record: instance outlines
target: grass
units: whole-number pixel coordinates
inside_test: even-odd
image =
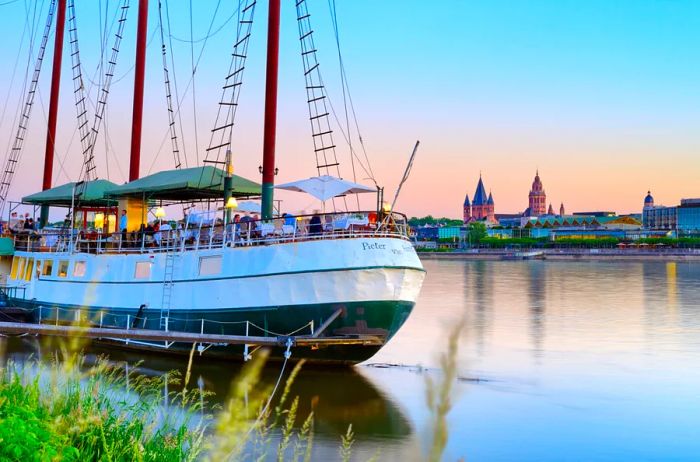
[[[62,363],[57,360],[48,365],[38,362],[18,367],[10,362],[0,373],[0,460],[52,460],[75,461],[93,460],[116,461],[157,461],[194,460],[202,450],[202,432],[198,426],[190,427],[187,418],[178,424],[159,413],[164,378],[149,378],[131,373],[127,379],[122,371],[109,365],[106,361],[100,361],[85,372],[80,372],[81,362]],[[171,374],[168,378],[173,386],[178,378]],[[191,403],[192,410],[198,405]]]
[[[290,396],[291,386],[304,362],[297,363],[278,394],[277,404],[272,408],[271,388],[262,386],[260,376],[269,354],[262,349],[244,367],[239,377],[233,383],[227,401],[211,414],[206,414],[208,396],[198,389],[188,390],[193,354],[183,378],[177,371],[153,378],[139,374],[137,366],[125,369],[100,358],[89,367],[78,350],[85,345],[73,339],[49,361],[32,360],[21,365],[10,362],[0,369],[0,461],[190,461],[269,460],[301,462],[311,461],[314,441],[314,413],[302,418],[298,414],[299,398]],[[443,375],[437,383],[427,378],[427,395],[432,417],[433,436],[426,460],[441,461],[448,437],[446,417],[451,407],[450,397],[456,377],[456,358],[459,329],[449,336],[448,350],[441,360]],[[350,461],[353,455],[354,434],[350,423],[345,434],[339,436],[337,460]],[[370,460],[379,460],[379,452]]]

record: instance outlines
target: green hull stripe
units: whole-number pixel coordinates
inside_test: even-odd
[[[382,269],[415,270],[413,271],[425,272],[425,269],[407,266],[364,266],[363,267],[339,268],[295,271],[248,275],[221,277],[212,278],[208,277],[193,279],[181,279],[173,280],[172,283],[191,282],[197,282],[238,279],[261,278],[265,277],[291,275],[302,274],[331,272]],[[93,284],[162,284],[164,281],[155,281],[151,280],[137,281],[132,280],[126,281],[106,281],[84,280],[76,280],[67,278],[47,277],[41,277],[38,279],[42,281]]]

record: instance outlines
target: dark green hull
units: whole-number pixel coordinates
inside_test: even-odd
[[[269,336],[311,335],[311,320],[316,330],[341,307],[343,312],[323,331],[322,336],[342,336],[371,335],[379,337],[386,343],[401,327],[412,310],[414,303],[405,301],[372,301],[328,304],[206,310],[172,310],[168,318],[168,330],[177,331],[232,335]],[[30,322],[55,323],[74,323],[78,320],[94,326],[164,330],[159,309],[122,309],[94,307],[61,306],[24,300],[13,300],[13,304],[28,309]],[[292,347],[292,359],[343,365],[357,364],[370,358],[384,345],[334,345],[317,348]],[[189,344],[175,344],[166,349],[162,343],[132,342],[111,341],[115,346],[182,354],[188,354],[191,348]],[[241,346],[211,346],[201,354],[242,360],[245,349]],[[283,359],[284,349],[274,348],[271,355],[273,359]]]

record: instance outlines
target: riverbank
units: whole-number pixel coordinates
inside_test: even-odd
[[[535,249],[521,250],[517,253],[536,252],[538,258],[549,260],[616,260],[645,261],[687,261],[700,262],[700,249],[661,249],[650,250],[628,249]],[[448,252],[418,252],[420,259],[441,260],[488,260],[519,259],[512,250],[498,249],[472,249],[470,250],[459,250]]]

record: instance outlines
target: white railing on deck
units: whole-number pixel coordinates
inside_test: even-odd
[[[99,231],[67,230],[44,232],[26,232],[14,234],[15,249],[19,251],[50,252],[122,253],[176,252],[227,247],[267,245],[306,241],[376,237],[394,237],[408,240],[409,232],[406,215],[393,213],[378,217],[376,212],[325,213],[317,215],[318,219],[312,223],[313,215],[279,217],[271,220],[251,220],[228,224],[218,223],[209,224],[200,219],[198,223],[178,223],[178,229],[161,229],[157,231],[146,228],[141,231],[105,234]]]

